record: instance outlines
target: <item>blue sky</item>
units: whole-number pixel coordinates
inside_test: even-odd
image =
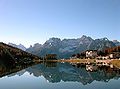
[[[6,43],[10,42],[18,44],[21,43],[28,47],[32,44],[37,43],[43,43],[47,40],[52,37],[58,37],[62,39],[67,38],[79,38],[83,35],[91,36],[93,38],[99,38],[106,37],[112,40],[116,39],[120,41],[120,0],[0,0],[0,41],[2,42],[6,42]]]

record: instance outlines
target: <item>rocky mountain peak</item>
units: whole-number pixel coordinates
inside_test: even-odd
[[[102,38],[99,40],[108,41],[110,40],[106,37]]]
[[[43,45],[44,47],[47,46],[45,47],[55,46],[59,45],[61,43],[61,39],[57,38],[53,38],[55,37],[51,38],[44,43]]]
[[[89,49],[92,50],[103,50],[103,49],[116,46],[113,42],[108,40],[106,37],[101,39],[95,39],[95,40],[88,36],[83,35],[81,38],[75,39],[64,39],[62,40],[58,38],[51,38],[45,42],[42,46],[40,44],[36,44],[33,46],[37,46],[32,48],[27,49],[28,52],[35,54],[39,56],[43,56],[47,54],[54,53],[58,55],[60,59],[61,58],[68,58],[73,54],[79,53]],[[40,47],[37,47],[38,45]]]
[[[35,42],[34,47],[38,47],[43,46],[41,44],[37,43],[36,44]]]
[[[91,37],[83,35],[80,39],[80,44],[84,44],[89,45],[93,40]]]
[[[25,51],[26,49],[26,47],[25,46],[21,44],[17,45],[12,43],[8,43],[8,45],[18,48]]]
[[[114,40],[112,41],[116,46],[120,46],[120,42],[118,40]]]
[[[52,37],[54,38],[51,38],[45,42],[49,43],[58,42],[59,42],[62,40],[59,38]]]
[[[114,43],[118,43],[120,41],[116,40],[113,40]]]
[[[87,37],[88,36],[84,35],[80,38],[82,39],[86,39]]]

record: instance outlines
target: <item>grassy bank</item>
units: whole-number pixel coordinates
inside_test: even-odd
[[[111,64],[114,64],[112,65],[118,68],[120,68],[120,60],[113,60],[112,59]]]
[[[46,62],[62,62],[75,63],[96,63],[97,59],[66,59],[64,60],[60,59],[62,60],[49,60]],[[117,67],[115,68],[120,68],[120,60],[116,59],[113,59],[109,62],[112,64],[113,64],[113,66]],[[110,59],[109,58],[109,60],[110,60]]]
[[[90,60],[92,59],[70,59],[68,60],[61,60],[61,62],[66,62],[79,63],[87,63],[85,62],[94,63],[95,61],[95,59]]]
[[[66,59],[62,60],[63,59],[59,60],[47,60],[47,62],[66,62],[71,63],[69,62],[76,63],[84,63],[88,62],[93,63],[97,60],[95,59]]]

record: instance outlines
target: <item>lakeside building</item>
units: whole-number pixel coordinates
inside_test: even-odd
[[[83,59],[98,59],[102,60],[113,59],[120,59],[120,46],[116,46],[118,47],[109,48],[102,50],[97,51],[99,50],[87,50],[80,53],[74,54],[73,54],[71,58],[74,59],[78,59],[76,58]]]
[[[109,54],[109,58],[112,59],[119,59],[120,57],[120,52],[113,52]]]
[[[86,58],[91,59],[93,59],[97,57],[98,56],[97,51],[97,50],[87,50],[86,52],[85,50]]]

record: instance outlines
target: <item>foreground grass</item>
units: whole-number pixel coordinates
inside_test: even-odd
[[[65,62],[72,63],[70,62],[75,63],[87,63],[85,62],[95,63],[96,59],[66,59],[64,60],[46,60],[49,62]]]
[[[87,63],[85,62],[89,63],[87,62],[92,63],[93,63],[97,60],[93,59],[92,60],[90,59],[70,59],[68,60],[61,60],[61,62],[66,62],[79,63]]]
[[[111,64],[114,64],[112,65],[118,68],[120,68],[120,60],[113,60],[112,59]]]

